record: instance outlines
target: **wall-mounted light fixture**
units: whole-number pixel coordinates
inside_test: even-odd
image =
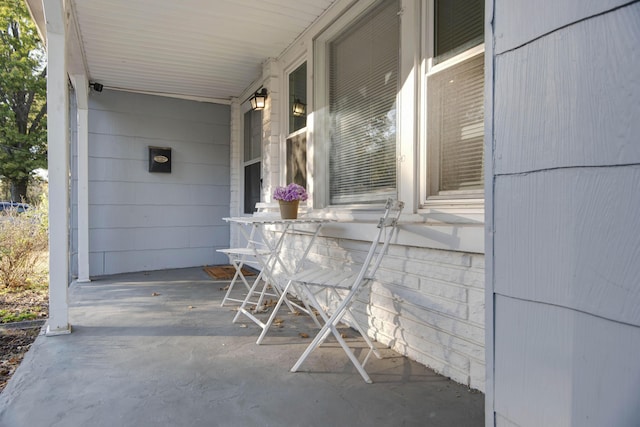
[[[89,85],[89,87],[94,89],[97,92],[102,92],[104,86],[102,84],[95,82],[90,82]]]
[[[267,91],[266,88],[262,88],[259,92],[257,91],[249,98],[252,110],[261,110],[265,108],[266,104],[267,95]]]
[[[293,112],[292,110],[293,115],[297,117],[301,117],[306,115],[306,104],[303,103],[300,99],[296,98],[293,103]]]

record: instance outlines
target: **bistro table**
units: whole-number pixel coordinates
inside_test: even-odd
[[[319,327],[320,325],[315,316],[300,292],[295,288],[295,284],[291,285],[303,304],[302,306],[290,300],[287,295],[291,289],[276,279],[275,271],[279,267],[287,278],[300,269],[308,255],[323,225],[331,220],[322,218],[304,217],[293,219],[283,219],[272,216],[255,215],[243,217],[227,217],[222,220],[238,225],[241,232],[247,241],[247,249],[254,252],[262,270],[261,274],[262,280],[255,280],[233,319],[234,324],[241,314],[245,315],[260,327],[262,331],[256,343],[261,343],[273,322],[279,309],[284,302],[293,313],[295,308],[309,314]],[[310,236],[303,249],[301,257],[296,257],[288,263],[282,259],[282,251],[286,240],[295,234],[301,233]],[[279,298],[271,314],[265,323],[247,309],[247,306],[255,305],[256,312],[260,309],[260,304],[269,285]],[[256,241],[260,241],[268,250],[268,255],[264,256],[264,251],[256,246]],[[269,237],[265,232],[268,227],[277,234]],[[250,301],[254,295],[261,295],[257,303]],[[261,282],[263,287],[261,291],[256,290]]]

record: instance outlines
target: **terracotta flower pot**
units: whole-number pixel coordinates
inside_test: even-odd
[[[282,219],[296,219],[297,217],[299,204],[299,200],[289,201],[285,201],[279,200],[280,211]]]

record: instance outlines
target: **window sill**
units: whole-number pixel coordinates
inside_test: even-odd
[[[479,206],[472,206],[467,202],[465,206],[460,205],[456,208],[448,207],[423,209],[415,214],[403,214],[400,219],[400,224],[397,236],[392,243],[398,245],[473,253],[484,253],[484,209],[483,202]],[[322,236],[333,238],[369,241],[374,234],[381,208],[374,209],[370,207],[361,209],[331,208],[312,211],[312,215],[331,219],[335,221],[325,225],[321,232]]]
[[[424,222],[409,222],[401,221],[397,237],[391,242],[396,245],[474,253],[484,253],[484,224],[432,224]],[[356,221],[348,222],[330,222],[321,229],[321,236],[332,238],[369,241],[375,233],[376,223]]]
[[[484,200],[467,200],[462,201],[450,200],[433,203],[414,214],[404,212],[400,219],[400,224],[397,236],[392,243],[397,245],[484,254]],[[334,220],[323,226],[320,235],[329,238],[369,241],[375,233],[382,206],[360,205],[362,206],[334,207],[323,209],[309,210],[308,215]],[[279,211],[277,203],[264,203],[260,206],[269,212],[256,213],[256,215],[277,215]],[[301,204],[301,212],[307,207]]]
[[[484,199],[460,198],[462,199],[429,199],[417,212],[424,217],[426,223],[447,224],[464,224],[473,225],[484,224]]]

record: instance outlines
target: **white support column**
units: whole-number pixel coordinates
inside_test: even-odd
[[[90,282],[89,259],[89,215],[88,200],[89,196],[88,185],[89,178],[88,173],[88,93],[89,89],[87,76],[82,74],[80,75],[72,75],[71,78],[75,89],[77,104],[77,182],[78,212],[78,275],[77,282],[81,283]]]
[[[63,0],[43,0],[47,25],[48,68],[47,72],[48,142],[49,194],[49,316],[46,335],[50,336],[70,333],[71,329],[68,318],[69,252],[69,158],[68,111],[69,107],[66,47],[66,17]]]
[[[230,201],[230,216],[239,216],[241,213],[241,208],[242,204],[241,200],[243,180],[243,169],[242,165],[243,155],[242,131],[243,123],[240,99],[234,97],[231,99],[230,114],[230,190],[231,194]],[[230,247],[239,247],[239,232],[238,227],[230,227]]]

